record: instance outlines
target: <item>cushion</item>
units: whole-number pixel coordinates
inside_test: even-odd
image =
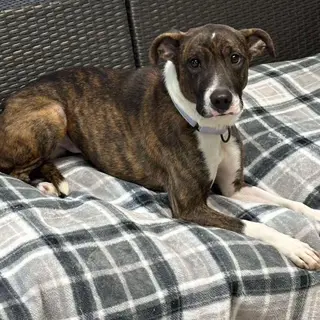
[[[217,228],[208,228],[171,219],[167,194],[153,192],[137,185],[117,179],[94,169],[80,157],[74,156],[56,160],[57,164],[70,183],[73,192],[65,199],[44,196],[36,189],[14,178],[0,174],[0,319],[154,319],[158,318],[201,319],[310,319],[320,318],[320,272],[301,270],[275,249],[258,240]],[[238,124],[246,150],[246,181],[294,200],[302,201],[314,208],[320,209],[320,146],[320,54],[300,60],[262,65],[251,68],[249,81],[244,97],[246,108]],[[302,240],[320,251],[320,241],[315,222],[287,209],[271,205],[233,201],[222,196],[210,195],[210,201],[217,209],[244,219],[259,221]]]

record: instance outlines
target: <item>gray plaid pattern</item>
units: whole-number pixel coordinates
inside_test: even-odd
[[[320,319],[320,272],[310,272],[299,269],[273,248],[257,240],[216,228],[207,228],[171,219],[166,193],[155,193],[134,184],[119,180],[95,170],[78,156],[56,160],[59,167],[70,182],[73,191],[70,197],[63,199],[42,196],[36,189],[5,175],[0,176],[0,319],[211,319]],[[319,188],[320,184],[320,110],[320,54],[303,60],[257,66],[251,70],[249,83],[244,98],[247,109],[239,123],[246,149],[246,178],[248,182],[274,191],[289,198],[296,199],[316,208],[320,208]],[[259,221],[309,243],[320,250],[320,243],[315,223],[289,210],[273,206],[232,201],[220,196],[211,196],[210,201],[219,210],[246,219]]]

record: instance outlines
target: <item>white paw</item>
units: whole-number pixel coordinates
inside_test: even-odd
[[[293,238],[265,225],[255,222],[243,220],[244,226],[243,233],[248,236],[264,241],[268,244],[273,246],[281,253],[286,256],[294,262],[297,266],[311,270],[320,270],[320,254],[310,247],[308,244],[304,243],[297,239]]]
[[[61,182],[60,183],[58,187],[59,190],[62,195],[67,196],[70,194],[69,185],[67,181],[65,180],[64,180]]]
[[[58,192],[54,185],[52,183],[46,182],[41,182],[37,185],[37,189],[42,193],[45,195],[54,196],[58,196]]]
[[[297,239],[292,238],[287,235],[287,238],[276,246],[277,249],[291,260],[298,266],[310,270],[320,270],[320,254],[309,246],[309,245]]]

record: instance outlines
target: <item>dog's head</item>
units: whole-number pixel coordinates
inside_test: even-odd
[[[256,56],[262,55],[266,49],[271,56],[275,55],[274,46],[270,36],[264,31],[260,29],[254,29],[236,30],[228,26],[210,24],[202,27],[194,28],[186,32],[170,32],[159,35],[152,43],[149,56],[152,63],[157,64],[160,59],[167,61],[165,68],[165,81],[171,97],[183,103],[192,103],[196,109],[197,113],[203,117],[207,118],[223,116],[231,121],[237,118],[242,109],[242,92],[247,83],[249,62]]]

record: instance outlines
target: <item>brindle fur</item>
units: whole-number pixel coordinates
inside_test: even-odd
[[[62,177],[50,161],[50,156],[66,134],[96,168],[113,176],[142,185],[153,190],[163,190],[168,191],[173,217],[207,226],[213,226],[241,232],[243,227],[241,220],[220,213],[208,207],[206,203],[210,191],[211,181],[193,128],[182,118],[173,105],[165,87],[161,70],[155,66],[132,71],[121,71],[99,68],[76,68],[57,72],[43,77],[27,86],[4,102],[4,110],[0,117],[0,171],[4,172],[28,182],[30,174],[36,170],[41,172],[45,178],[57,186]],[[150,53],[151,60],[154,64],[161,58],[175,62],[182,92],[190,101],[197,102],[197,95],[202,92],[210,80],[205,70],[201,78],[186,71],[186,60],[193,54],[202,54],[209,67],[216,66],[217,72],[228,66],[221,62],[233,50],[237,50],[245,57],[244,66],[225,79],[227,85],[233,88],[240,96],[247,82],[248,66],[251,56],[248,46],[249,31],[237,31],[227,27],[210,25],[200,28],[192,29],[187,33],[168,33],[157,38],[152,45]],[[243,186],[243,161],[234,182],[235,192]],[[264,34],[257,35],[267,43],[268,50],[273,51],[272,41]],[[217,31],[220,35],[215,45],[209,41],[212,31]],[[240,144],[240,137],[233,126],[232,133]],[[168,53],[162,46],[169,46],[172,50]],[[197,47],[204,47],[205,51],[197,52]]]

